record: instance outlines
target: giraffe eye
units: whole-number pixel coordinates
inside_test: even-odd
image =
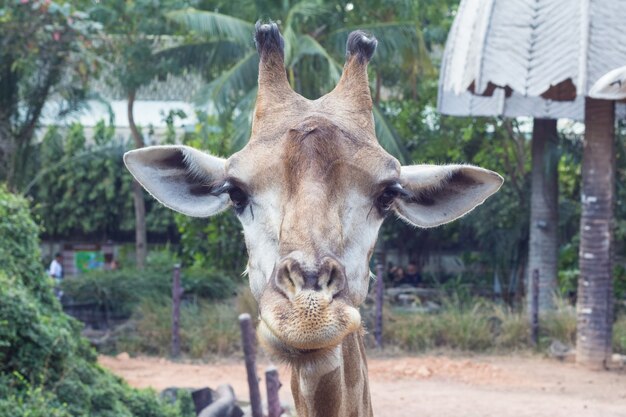
[[[406,193],[400,184],[394,183],[394,184],[387,186],[380,195],[376,198],[376,205],[378,209],[382,214],[386,214],[391,208],[396,198]]]
[[[390,190],[385,190],[378,198],[376,203],[377,203],[378,208],[382,210],[382,211],[386,211],[390,210],[391,206],[395,199],[397,195],[397,194]]]
[[[249,201],[247,194],[239,187],[234,186],[228,190],[229,196],[235,210],[238,214],[242,214],[241,213],[247,205]]]

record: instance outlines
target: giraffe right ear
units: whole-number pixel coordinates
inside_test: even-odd
[[[225,160],[208,154],[187,146],[176,145],[172,146],[153,146],[130,151],[124,154],[124,162],[127,168],[138,182],[154,197],[164,205],[174,210],[193,217],[207,217],[218,213],[229,207],[230,201],[228,193],[220,193],[215,191],[215,184],[223,180],[225,173]]]

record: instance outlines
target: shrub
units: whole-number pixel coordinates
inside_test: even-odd
[[[45,275],[39,261],[39,253],[37,243],[37,228],[29,214],[27,202],[22,198],[9,194],[4,187],[0,188],[0,417],[45,416],[62,417],[73,416],[108,417],[181,417],[178,404],[171,405],[162,401],[152,392],[132,389],[119,379],[96,365],[96,353],[80,335],[80,324],[64,314],[52,293],[51,282]]]
[[[540,336],[550,341],[555,340],[574,346],[576,341],[576,312],[575,308],[562,299],[557,299],[555,305],[555,309],[541,318],[540,325]]]
[[[422,351],[435,348],[446,348],[470,351],[499,350],[510,350],[530,347],[529,341],[530,329],[527,311],[518,311],[509,307],[480,299],[469,302],[451,298],[443,301],[441,311],[429,314],[419,314],[396,311],[387,307],[388,312],[384,320],[384,336],[387,344],[397,346],[408,351]],[[539,349],[544,350],[554,339],[574,347],[576,340],[576,310],[564,300],[558,298],[555,309],[539,319],[540,340]],[[616,321],[613,332],[613,350],[617,353],[626,353],[626,315],[620,315]],[[370,319],[367,325],[371,329],[374,321]],[[363,315],[366,319],[372,315],[367,313]]]
[[[613,330],[613,352],[626,355],[626,315],[621,315],[617,320],[614,325]]]
[[[221,355],[230,354],[239,351],[239,331],[237,317],[238,313],[233,302],[229,303],[224,302],[218,303],[203,301],[192,301],[181,304],[181,348],[183,353],[195,358],[201,358],[216,354]],[[172,310],[170,301],[165,299],[160,301],[156,300],[144,300],[133,315],[130,325],[120,337],[113,349],[117,351],[125,351],[131,353],[143,353],[166,356],[170,353],[171,333],[171,318]]]
[[[160,302],[166,298],[171,297],[172,287],[172,271],[175,261],[173,257],[164,252],[150,253],[147,267],[141,271],[135,268],[126,268],[114,271],[95,271],[64,280],[63,289],[66,297],[76,302],[93,304],[95,308],[106,311],[109,316],[129,318],[144,300],[155,300]],[[192,267],[181,270],[181,283],[184,290],[184,296],[188,298],[213,299],[224,299],[233,295],[235,291],[235,281],[220,271],[208,270],[198,267]]]
[[[44,274],[43,268],[40,262],[40,251],[38,241],[39,228],[30,214],[27,201],[22,198],[9,193],[4,185],[0,184],[0,271],[4,271],[9,276],[15,276],[43,303],[49,305],[55,304],[56,300],[50,290],[51,281],[43,278]]]
[[[448,348],[469,351],[481,351],[489,348],[496,347],[495,339],[502,325],[494,326],[494,306],[481,301],[473,305],[448,299],[443,304],[442,309],[438,312],[430,314],[421,314],[394,312],[388,321],[389,325],[384,327],[385,337],[389,344],[393,344],[407,350],[420,351],[436,348]]]

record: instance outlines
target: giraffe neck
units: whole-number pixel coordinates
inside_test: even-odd
[[[323,359],[308,363],[301,363],[294,365],[292,371],[291,386],[298,417],[373,417],[372,412],[367,371],[367,365],[361,331],[357,331],[345,337],[341,345],[335,348],[332,354]]]

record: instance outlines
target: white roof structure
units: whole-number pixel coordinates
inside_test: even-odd
[[[584,100],[594,83],[608,72],[626,64],[626,3],[622,0],[462,0],[448,38],[441,66],[438,107],[443,114],[486,116],[502,115],[511,117],[528,116],[543,118],[568,118],[576,120],[584,120]],[[616,112],[619,118],[626,116],[626,107],[618,104]]]
[[[149,84],[139,89],[134,106],[134,117],[137,125],[162,130],[166,127],[165,118],[170,111],[182,110],[186,115],[185,119],[175,118],[174,127],[181,129],[190,129],[194,127],[197,121],[193,99],[197,92],[205,83],[199,75],[192,73],[188,73],[178,76],[168,75],[164,80],[154,80]],[[93,127],[101,120],[108,121],[113,116],[115,126],[121,133],[129,129],[127,114],[127,100],[120,88],[107,84],[103,78],[91,81],[91,88],[102,100],[88,100],[79,111],[73,112],[60,119],[58,115],[63,102],[52,100],[45,105],[40,122],[41,126],[48,126],[78,122],[87,128]],[[215,114],[215,108],[211,102],[201,109],[210,114]]]

